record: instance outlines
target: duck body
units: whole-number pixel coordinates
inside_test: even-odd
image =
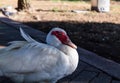
[[[21,33],[23,37],[27,41],[15,41],[11,42],[11,45],[7,47],[0,49],[0,66],[1,76],[5,76],[9,77],[14,81],[17,83],[32,83],[36,82],[41,83],[56,83],[56,81],[70,74],[75,71],[76,68],[78,64],[78,54],[76,50],[69,46],[63,44],[54,46],[49,44],[40,43],[31,38],[29,35],[25,34],[23,30],[21,30]]]

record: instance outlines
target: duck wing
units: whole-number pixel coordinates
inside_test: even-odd
[[[68,61],[67,57],[63,52],[52,46],[46,44],[40,43],[31,38],[28,34],[27,36],[24,32],[22,32],[22,36],[26,39],[27,42],[22,42],[22,44],[20,44],[20,42],[18,42],[15,44],[19,43],[18,46],[19,44],[19,48],[14,49],[12,48],[8,50],[8,48],[11,48],[9,47],[13,45],[16,43],[14,43],[7,47],[2,50],[4,50],[0,55],[0,70],[1,70],[5,73],[10,73],[25,74],[37,72],[48,72],[46,73],[54,72],[58,72],[58,71],[60,68],[62,72],[59,73],[61,73],[67,71],[62,67],[66,67],[68,65]]]

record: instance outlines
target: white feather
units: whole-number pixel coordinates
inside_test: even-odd
[[[38,42],[32,38],[27,34],[24,32],[22,28],[20,28],[21,35],[26,41],[31,42]]]
[[[0,49],[0,69],[1,75],[7,76],[14,80],[16,82],[22,83],[25,82],[29,83],[34,82],[38,82],[42,83],[42,82],[46,83],[47,80],[50,83],[54,83],[58,80],[65,76],[70,74],[76,69],[78,62],[78,55],[77,50],[65,45],[61,45],[57,47],[52,46],[47,44],[40,43],[36,41],[33,39],[28,35],[21,29],[20,29],[22,37],[27,41],[15,41],[11,42],[11,45],[2,49]],[[55,41],[55,39],[51,38],[52,39],[54,39],[50,41]],[[49,36],[52,37],[54,36]]]

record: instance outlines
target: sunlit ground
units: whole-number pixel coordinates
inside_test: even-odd
[[[20,13],[11,19],[13,19],[21,21],[38,21],[38,20],[41,21],[71,21],[88,22],[99,22],[101,23],[103,22],[118,23],[116,24],[120,23],[120,2],[115,2],[111,1],[110,12],[106,13],[101,13],[90,11],[91,9],[91,3],[89,2],[78,1],[76,2],[60,1],[45,1],[35,0],[31,0],[31,3],[32,9],[35,11],[29,14],[27,13]],[[0,0],[0,7],[11,6],[14,8],[18,7],[17,6],[17,0]],[[70,11],[72,10],[86,10],[89,12],[85,13],[74,13]],[[37,20],[35,18],[39,18]]]

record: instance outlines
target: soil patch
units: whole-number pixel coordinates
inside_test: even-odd
[[[62,28],[66,30],[72,41],[79,46],[85,49],[89,50],[98,54],[99,55],[104,57],[115,61],[120,63],[120,24],[108,23],[86,23],[70,22],[59,22],[53,21],[50,21],[46,22],[32,22],[24,23],[34,28],[42,31],[48,33],[51,28],[56,27],[57,27],[57,26]]]

